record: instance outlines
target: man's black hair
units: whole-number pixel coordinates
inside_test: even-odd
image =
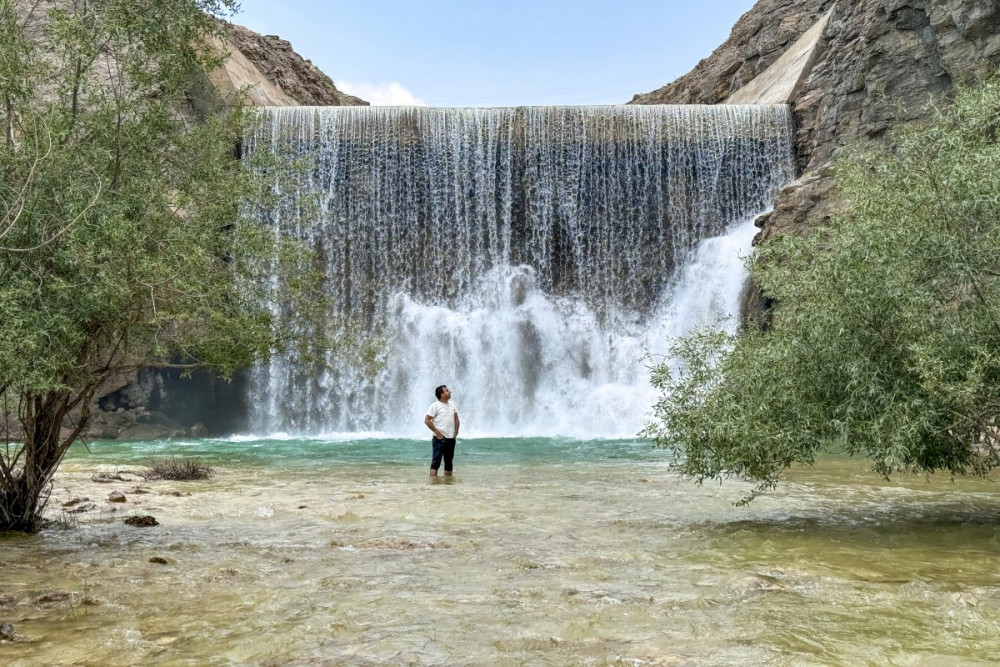
[[[447,385],[441,385],[437,387],[436,386],[435,393],[436,397],[439,401],[444,391],[447,387]]]

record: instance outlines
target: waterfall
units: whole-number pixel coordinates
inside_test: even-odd
[[[360,431],[423,436],[422,418],[436,385],[449,384],[463,420],[463,434],[611,437],[635,435],[653,400],[643,354],[662,354],[670,336],[736,313],[755,218],[793,176],[790,112],[785,106],[689,106],[465,108],[270,108],[261,129],[247,141],[246,151],[291,152],[309,164],[295,183],[280,185],[285,204],[268,215],[276,233],[295,236],[316,251],[326,273],[326,286],[337,308],[337,326],[379,337],[381,367],[373,379],[352,358],[331,358],[326,368],[304,370],[283,355],[252,371],[250,402],[255,432],[310,434]],[[305,224],[301,210],[318,207],[319,215]]]

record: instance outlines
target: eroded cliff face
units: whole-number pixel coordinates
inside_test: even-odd
[[[800,232],[826,223],[838,210],[831,163],[843,148],[884,140],[894,125],[929,118],[931,101],[945,102],[957,84],[971,83],[997,72],[1000,62],[1000,0],[762,0],[736,24],[729,40],[687,75],[658,90],[634,97],[631,103],[719,103],[774,61],[829,10],[830,18],[819,41],[812,65],[790,99],[796,123],[796,159],[799,178],[780,193],[772,212],[760,218],[758,243],[778,234]],[[744,308],[752,318],[759,316],[765,305],[763,297],[752,289]]]

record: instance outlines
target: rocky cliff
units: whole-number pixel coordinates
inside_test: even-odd
[[[820,19],[835,0],[761,0],[735,24],[728,39],[689,73],[669,84],[649,93],[635,95],[629,104],[715,104],[724,102],[730,95],[750,82],[778,60],[792,44]]]
[[[273,35],[260,35],[240,25],[228,25],[229,44],[235,59],[248,61],[263,77],[266,81],[275,86],[295,105],[312,106],[352,106],[369,105],[366,101],[339,91],[331,79],[308,60],[296,53],[289,42]]]
[[[842,147],[883,140],[894,125],[929,117],[929,102],[946,100],[956,84],[973,82],[996,72],[1000,64],[1000,0],[761,0],[735,26],[729,39],[690,73],[656,91],[633,97],[632,104],[695,103],[721,103],[776,61],[810,28],[829,12],[829,18],[818,41],[814,57],[790,99],[796,123],[796,159],[800,178],[779,194],[773,212],[757,221],[762,230],[758,240],[823,224],[838,209],[830,164]],[[758,294],[750,304],[751,310],[761,308]]]

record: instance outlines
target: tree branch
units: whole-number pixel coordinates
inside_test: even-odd
[[[90,202],[77,216],[54,235],[36,245],[28,248],[18,248],[4,247],[0,246],[0,251],[4,251],[16,253],[27,253],[35,251],[48,245],[58,239],[84,218],[87,213],[97,205],[103,193],[103,184],[99,176],[94,172],[98,180],[97,192],[95,193]]]

